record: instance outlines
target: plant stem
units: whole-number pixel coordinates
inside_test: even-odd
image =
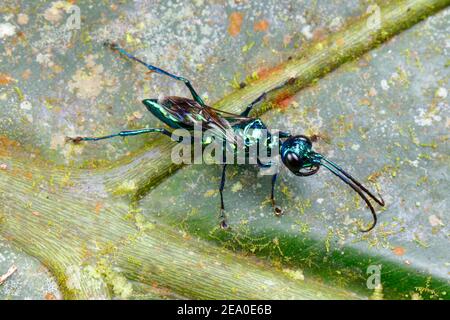
[[[61,186],[62,181],[55,179],[51,182],[45,180],[51,172],[46,168],[41,171],[34,167],[32,177],[16,169],[22,166],[16,159],[11,159],[8,165],[9,169],[0,171],[0,188],[3,192],[0,210],[0,234],[43,262],[55,274],[65,298],[88,299],[102,299],[111,297],[111,291],[123,298],[129,297],[131,293],[126,291],[126,279],[162,287],[182,296],[198,299],[354,299],[359,297],[347,291],[326,286],[314,281],[303,281],[291,279],[281,271],[275,270],[267,264],[229,251],[180,233],[164,225],[145,221],[138,212],[129,208],[129,204],[115,197],[107,197],[96,203],[92,203],[83,192],[70,186]]]

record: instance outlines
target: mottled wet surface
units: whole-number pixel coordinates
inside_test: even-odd
[[[369,214],[351,190],[325,170],[312,177],[300,179],[283,170],[277,190],[277,200],[286,212],[280,219],[273,216],[269,203],[270,177],[257,177],[257,169],[231,167],[228,173],[225,199],[232,231],[231,238],[217,234],[219,166],[188,166],[164,182],[143,201],[148,217],[168,222],[234,249],[243,248],[252,252],[268,254],[273,260],[296,264],[307,276],[323,276],[341,285],[364,286],[368,264],[386,263],[389,270],[385,287],[407,298],[419,295],[446,298],[449,271],[448,236],[448,192],[449,22],[447,9],[355,61],[344,66],[262,117],[271,128],[319,136],[315,148],[341,165],[374,190],[378,190],[387,202],[386,211],[381,211],[378,228],[370,234],[358,234],[356,221],[369,222]],[[78,1],[81,17],[79,28],[70,4],[63,1],[5,1],[0,12],[0,135],[19,142],[32,157],[42,157],[50,162],[74,166],[106,166],[154,140],[149,135],[73,147],[64,143],[65,136],[110,134],[124,129],[160,126],[141,103],[141,99],[175,95],[188,96],[186,88],[165,77],[146,73],[146,69],[119,58],[102,46],[105,40],[116,41],[139,57],[190,79],[206,101],[211,103],[297,53],[306,44],[340,29],[347,19],[366,12],[367,1],[209,1],[195,0],[188,4],[183,1],[141,1],[113,4],[102,2]],[[4,239],[0,244],[0,275],[15,263],[19,269],[0,289],[0,298],[59,298],[54,282],[39,262],[12,248]],[[299,242],[302,252],[292,250]]]
[[[16,300],[31,299],[36,300],[47,299],[45,300],[61,299],[57,284],[54,279],[42,265],[35,259],[28,256],[24,253],[11,246],[6,240],[0,238],[0,276],[6,273],[11,267],[16,266],[17,270],[0,285],[0,295],[1,299],[12,299]]]

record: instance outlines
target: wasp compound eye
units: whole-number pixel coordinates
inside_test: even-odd
[[[304,159],[302,159],[299,155],[294,152],[288,152],[283,159],[283,163],[287,166],[289,170],[295,173],[301,170],[304,164]]]

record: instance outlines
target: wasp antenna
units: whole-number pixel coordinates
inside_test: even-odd
[[[379,197],[380,198],[378,198],[358,181],[352,176],[335,163],[331,161],[324,157],[323,156],[323,160],[332,166],[350,180],[363,191],[373,200],[381,206],[382,206],[386,205],[383,199],[377,191],[377,193]]]
[[[364,193],[368,194],[370,198],[377,202],[379,205],[384,206],[384,201],[381,197],[378,199],[371,194],[368,190],[352,177],[342,169],[330,161],[325,158],[321,158],[325,161],[321,164],[325,167],[335,175],[338,177],[353,189],[363,199],[370,211],[373,219],[372,225],[366,229],[360,229],[360,232],[368,232],[372,230],[376,226],[377,222],[377,216],[373,207],[371,203]]]
[[[385,206],[385,202],[380,193],[378,191],[377,193],[378,197],[380,201],[378,203],[379,205],[384,207]]]
[[[370,208],[370,209],[373,219],[372,225],[369,228],[365,229],[359,229],[359,231],[365,233],[370,231],[376,226],[377,222],[377,216],[373,208]]]

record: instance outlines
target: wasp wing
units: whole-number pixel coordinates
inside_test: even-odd
[[[171,115],[180,121],[183,126],[190,129],[201,126],[203,131],[212,130],[215,136],[218,136],[230,143],[236,143],[232,125],[236,123],[236,122],[245,121],[252,118],[245,117],[212,108],[208,106],[203,106],[193,100],[187,98],[171,96],[165,98],[160,102]]]

